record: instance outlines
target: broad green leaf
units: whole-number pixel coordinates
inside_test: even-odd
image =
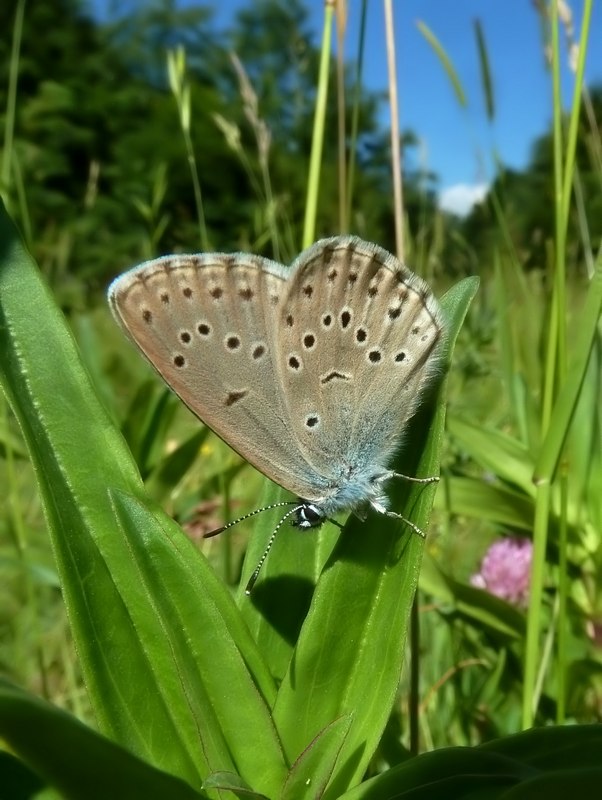
[[[327,785],[331,778],[342,747],[349,731],[352,720],[348,717],[343,717],[334,721],[315,738],[292,766],[278,800],[296,800],[301,797],[320,799],[323,795]]]
[[[260,649],[268,661],[271,672],[278,684],[283,679],[302,625],[309,609],[317,580],[340,534],[339,529],[328,523],[319,531],[300,531],[285,521],[277,536],[269,557],[262,568],[259,578],[250,596],[243,593],[247,582],[262,556],[267,542],[284,515],[293,506],[287,506],[262,513],[247,548],[238,595],[238,603],[242,614]],[[266,479],[266,490],[258,501],[258,507],[296,499]]]
[[[478,750],[497,752],[509,758],[516,758],[538,769],[585,768],[592,766],[600,766],[600,754],[602,750],[602,725],[567,725],[565,726],[554,726],[538,729],[532,729],[486,743],[480,746]]]
[[[533,800],[537,798],[545,798],[545,800],[564,800],[568,797],[573,796],[582,797],[597,796],[602,785],[602,767],[594,766],[587,769],[566,769],[536,776],[517,785],[503,794],[503,800]]]
[[[597,796],[602,778],[602,767],[600,763],[600,749],[602,745],[602,732],[599,725],[555,727],[528,731],[474,748],[447,748],[420,755],[367,781],[341,796],[339,800],[391,800],[402,797],[406,800],[448,800],[452,798],[502,798],[506,800],[541,798],[548,800],[559,800],[573,794],[577,796]]]
[[[195,791],[182,780],[159,770],[137,758],[117,745],[85,726],[76,719],[46,702],[32,696],[0,679],[0,736],[31,769],[69,800],[105,800],[112,797],[126,797],[130,800],[165,800],[198,800],[208,796]],[[4,772],[0,781],[0,796],[10,798],[5,794],[7,777]]]
[[[37,798],[46,785],[46,781],[42,780],[34,771],[29,769],[23,762],[7,752],[0,750],[0,771],[2,791],[5,797],[17,800],[23,800],[31,798]]]
[[[65,322],[5,215],[0,221],[0,379],[21,426],[36,469],[60,579],[83,674],[101,730],[140,757],[199,786],[204,776],[219,769],[229,769],[266,793],[282,782],[287,770],[268,709],[275,697],[274,683],[230,595],[189,540],[161,511],[149,510],[142,484],[124,441],[98,401]]]
[[[367,781],[340,796],[339,800],[423,800],[449,800],[453,798],[502,798],[505,790],[536,774],[536,770],[528,768],[519,762],[494,753],[481,752],[478,748],[463,748],[455,747],[422,754]]]
[[[262,665],[232,599],[219,580],[169,517],[150,511],[132,496],[111,490],[119,532],[131,554],[131,564],[112,566],[112,577],[121,596],[130,593],[140,601],[130,603],[130,614],[142,648],[147,652],[148,667],[155,675],[157,696],[161,697],[179,737],[190,725],[189,738],[204,753],[215,754],[210,763],[230,768],[252,783],[254,778],[284,768],[279,744],[267,703],[260,689],[271,695],[274,687],[266,674],[263,688],[257,684],[248,668],[247,657],[260,669]],[[135,565],[135,589],[130,589]],[[177,666],[177,672],[169,673],[173,661]],[[159,627],[161,631],[161,644],[156,639]],[[149,618],[147,604],[151,605],[153,613]]]
[[[374,515],[365,523],[350,517],[318,582],[311,606],[274,708],[274,716],[288,759],[294,762],[320,731],[342,715],[352,715],[351,728],[343,746],[335,775],[324,797],[335,797],[361,778],[375,750],[391,710],[400,678],[409,613],[417,582],[424,541],[401,523]],[[414,419],[405,450],[406,456],[395,464],[396,469],[411,475],[436,474],[444,421],[444,407],[440,402],[436,415],[430,405]],[[422,487],[398,481],[394,488],[394,509],[425,529],[433,495],[432,487]],[[455,287],[441,302],[449,322],[450,350],[477,286],[477,281],[469,279]]]

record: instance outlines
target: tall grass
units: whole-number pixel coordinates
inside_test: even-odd
[[[99,336],[89,356],[114,362],[102,393],[117,410],[123,382],[139,384],[121,424],[129,450],[107,416],[70,337],[10,229],[3,228],[10,250],[3,267],[7,278],[4,378],[38,470],[57,561],[85,679],[102,729],[148,762],[195,784],[223,759],[272,797],[286,774],[292,798],[309,782],[334,778],[329,797],[338,796],[363,777],[402,762],[410,749],[473,744],[541,722],[593,719],[598,712],[585,694],[577,695],[577,679],[585,673],[588,687],[597,687],[596,666],[585,626],[596,623],[600,600],[596,582],[600,531],[602,460],[590,431],[600,432],[599,390],[602,385],[598,320],[602,303],[602,262],[591,253],[591,280],[582,293],[570,291],[566,273],[567,223],[578,185],[575,158],[592,3],[586,0],[571,112],[565,120],[559,78],[561,53],[557,5],[552,5],[556,226],[547,269],[552,289],[526,273],[514,247],[502,199],[494,194],[490,201],[507,245],[494,252],[482,298],[470,314],[450,380],[449,436],[434,533],[428,541],[420,581],[421,659],[417,655],[396,699],[401,653],[382,660],[382,652],[402,647],[421,557],[421,541],[408,537],[403,558],[391,564],[379,525],[351,525],[339,540],[333,530],[312,541],[293,536],[270,563],[277,603],[236,599],[156,503],[164,504],[190,531],[203,531],[216,521],[215,497],[227,518],[238,503],[256,507],[259,481],[205,431],[191,425],[170,397],[126,368],[117,338]],[[58,583],[45,555],[37,561],[39,509],[32,497],[33,473],[19,468],[26,451],[6,410],[2,423],[6,486],[3,571],[17,575],[22,589],[13,630],[2,651],[12,677],[88,718],[63,618],[55,623],[56,638],[48,648],[41,646],[48,607],[58,608]],[[276,258],[294,249],[270,170],[270,133],[261,117],[261,104],[240,62],[234,61],[244,114],[254,132],[260,170],[257,176],[232,122],[216,118],[256,190],[263,237],[270,238]],[[479,543],[502,530],[529,536],[535,545],[527,613],[468,584]],[[417,248],[404,222],[391,2],[385,0],[392,127],[391,160],[395,191],[391,204],[399,254],[418,255],[414,268],[426,274],[432,267],[429,255],[448,234],[443,216],[415,237],[430,244]],[[339,15],[339,44],[342,48],[345,7],[326,2],[302,244],[315,236],[335,10]],[[183,49],[168,56],[168,72],[194,191],[201,249],[208,249],[211,239],[203,209],[202,175],[192,145],[190,91]],[[348,154],[339,58],[339,223],[344,228],[353,217],[358,95],[354,96]],[[149,221],[149,254],[169,219],[161,213],[166,177],[158,163],[152,204],[141,211]],[[237,580],[243,544],[226,539],[220,563],[215,542],[205,545],[211,561],[229,585]],[[461,79],[438,37],[422,22],[419,26],[447,75],[460,105],[467,101]],[[493,118],[495,98],[484,30],[474,27],[487,112]],[[416,445],[426,472],[437,463],[444,415],[440,409],[423,452],[420,432]],[[243,571],[248,575],[275,523],[268,514],[249,542]],[[379,695],[386,698],[363,715],[361,735],[346,702]],[[429,500],[410,492],[398,499],[427,520]],[[459,325],[470,291],[446,299],[455,326]],[[119,653],[134,665],[126,677],[107,653]],[[27,304],[40,308],[40,320],[27,320]],[[583,656],[571,658],[570,628]],[[41,319],[52,347],[35,336]],[[65,421],[64,403],[78,412]],[[14,92],[6,117],[14,120]],[[382,569],[367,569],[382,557]]]
[[[522,683],[522,725],[529,728],[537,718],[542,695],[551,692],[557,702],[555,718],[560,722],[565,720],[570,666],[567,635],[575,621],[569,609],[570,591],[568,572],[576,561],[569,556],[570,527],[582,542],[589,536],[591,522],[599,518],[599,510],[591,506],[590,488],[598,478],[598,455],[592,462],[589,447],[599,439],[599,420],[597,408],[584,398],[591,396],[585,381],[591,381],[592,392],[601,383],[595,353],[599,343],[598,321],[600,313],[599,262],[589,286],[581,298],[567,291],[569,284],[566,267],[568,221],[579,179],[574,162],[584,86],[584,67],[587,55],[592,4],[585,2],[575,68],[573,97],[568,118],[564,113],[564,101],[560,91],[560,64],[563,57],[559,33],[558,5],[551,2],[551,93],[554,123],[555,239],[549,250],[550,257],[546,269],[551,278],[551,290],[534,294],[525,281],[522,264],[513,246],[504,208],[495,192],[491,198],[498,223],[508,242],[507,250],[494,255],[497,271],[499,345],[516,439],[497,449],[487,444],[486,427],[479,432],[451,423],[452,435],[455,428],[464,447],[499,480],[520,485],[533,504],[533,533],[534,552],[524,651],[524,679]],[[495,106],[486,45],[482,30],[476,29],[486,107],[491,115]],[[436,38],[422,25],[423,31],[447,73],[459,102],[464,106],[465,96],[451,61]],[[507,467],[510,447],[525,445],[523,456],[526,480]],[[580,426],[576,415],[589,417],[595,437],[593,442],[576,433]],[[570,318],[579,319],[578,333],[569,338],[567,331]],[[574,505],[582,497],[581,523],[576,521]],[[550,562],[551,541],[559,556]],[[542,343],[546,357],[540,362],[538,342]],[[550,606],[545,600],[551,591],[554,599]],[[533,380],[534,371],[541,379]]]

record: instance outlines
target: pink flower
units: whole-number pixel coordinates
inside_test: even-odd
[[[473,575],[470,580],[471,585],[482,589],[515,605],[525,607],[528,602],[532,553],[532,540],[521,538],[505,538],[492,543],[482,560],[479,572]]]

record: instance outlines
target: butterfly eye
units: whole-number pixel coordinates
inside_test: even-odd
[[[315,504],[306,503],[298,509],[298,520],[297,525],[302,528],[319,527],[325,520],[324,514]]]

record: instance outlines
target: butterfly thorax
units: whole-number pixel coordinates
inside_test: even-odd
[[[294,525],[303,529],[318,527],[329,517],[342,512],[357,511],[369,505],[381,513],[388,507],[388,499],[383,490],[382,484],[392,476],[391,471],[380,467],[353,466],[349,465],[343,474],[332,481],[332,490],[321,497],[310,499],[300,499],[300,508]]]

